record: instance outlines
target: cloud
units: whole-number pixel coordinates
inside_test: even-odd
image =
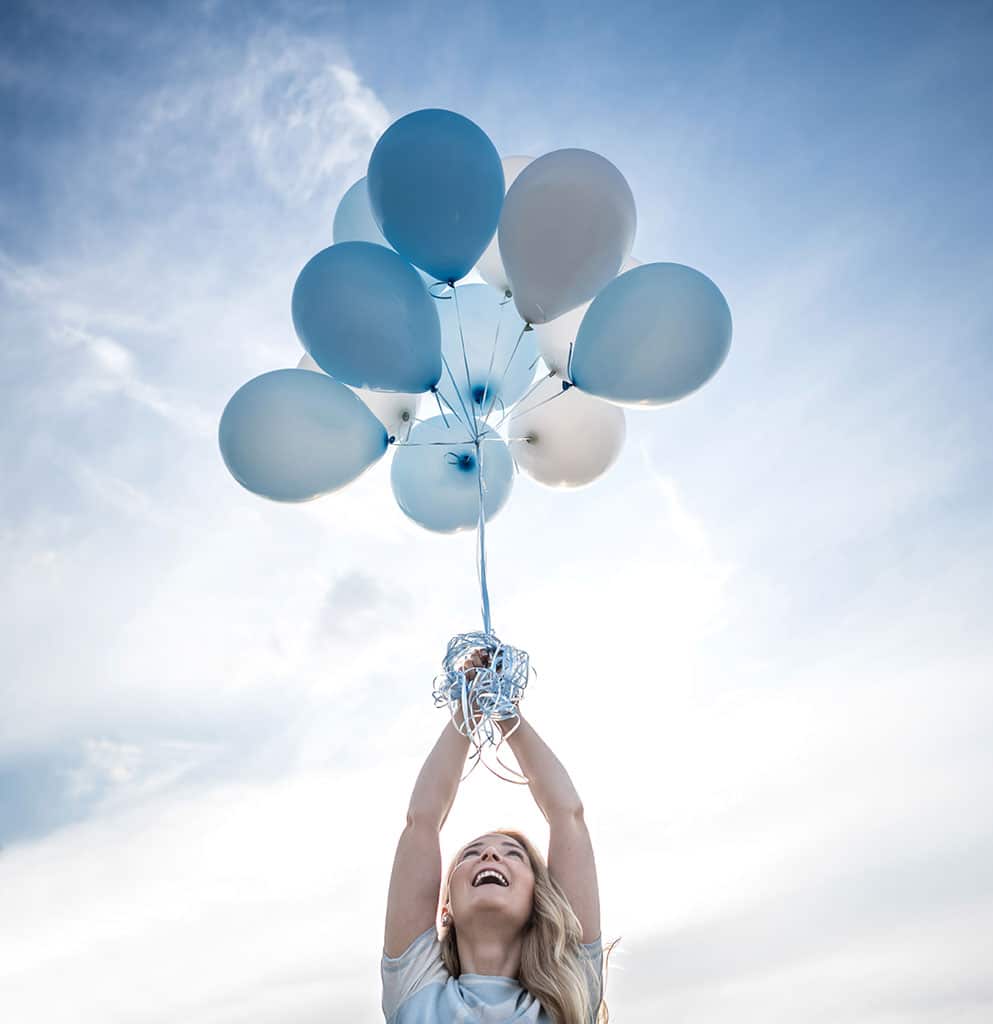
[[[276,785],[236,785],[165,797],[148,795],[141,805],[107,813],[94,823],[75,826],[40,843],[6,850],[0,856],[5,913],[0,932],[12,952],[0,967],[7,1012],[49,1022],[127,1021],[148,1013],[164,1021],[180,1013],[204,1020],[268,1021],[279,1006],[290,1020],[307,1020],[321,1007],[357,1002],[369,1017],[377,1007],[375,950],[381,941],[381,894],[365,892],[361,879],[369,873],[387,874],[390,854],[382,826],[370,821],[359,844],[354,826],[364,798],[357,779],[323,775],[290,779]],[[113,983],[103,968],[110,957],[127,984]],[[364,974],[367,993],[364,1003],[348,990]],[[333,798],[333,812],[315,816],[314,807]],[[51,986],[52,972],[58,972],[62,984]],[[379,853],[369,853],[378,836]]]
[[[317,623],[321,635],[335,641],[345,637],[368,636],[370,629],[377,619],[381,621],[402,613],[409,598],[400,587],[395,590],[387,589],[377,577],[359,570],[353,569],[343,574],[333,583],[326,596]]]
[[[222,113],[233,112],[237,119],[236,133],[248,139],[259,176],[287,203],[306,203],[320,192],[338,184],[339,176],[367,159],[369,151],[390,122],[389,114],[375,93],[340,59],[329,58],[327,42],[273,29],[251,38],[243,65],[235,69],[221,87],[230,90],[222,102]],[[191,108],[207,97],[191,94],[185,101]]]
[[[232,570],[242,573],[287,511],[261,508],[227,476],[216,446],[217,421],[228,397],[251,376],[299,358],[287,307],[294,273],[315,248],[328,244],[335,199],[363,172],[368,153],[389,117],[375,93],[352,68],[338,38],[257,22],[239,24],[223,41],[207,32],[182,33],[166,18],[147,34],[147,59],[126,88],[92,64],[94,35],[85,31],[73,53],[75,79],[91,83],[79,120],[56,139],[36,133],[18,152],[43,196],[46,215],[33,230],[47,257],[40,264],[14,234],[0,255],[6,371],[0,382],[10,427],[1,440],[6,477],[0,553],[6,568],[0,590],[10,651],[1,685],[12,711],[0,728],[0,751],[19,759],[47,745],[99,744],[108,733],[145,751],[190,727],[192,698],[207,722],[235,718],[253,735],[259,720],[281,721],[281,679],[316,679],[318,672],[301,664],[326,582],[348,566],[313,574],[311,587],[281,575],[291,597],[275,614],[261,602],[251,614],[229,592]],[[364,492],[330,512],[294,509],[296,553],[313,550],[341,511],[367,537],[376,529]],[[93,30],[102,38],[129,38],[135,20],[112,15]],[[57,75],[43,83],[47,99],[68,102],[68,78]],[[51,9],[51,31],[84,29],[70,11]],[[33,56],[17,56],[22,85],[31,95]],[[235,690],[244,694],[234,715],[226,702]],[[264,568],[278,576],[285,552]],[[57,619],[58,644],[44,642]],[[381,522],[396,514],[384,501]]]

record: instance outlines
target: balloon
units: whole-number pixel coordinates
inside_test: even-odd
[[[697,390],[717,372],[729,352],[732,330],[731,312],[722,293],[707,276],[691,268],[675,263],[651,263],[634,269],[613,280],[593,301],[583,320],[575,342],[571,367],[573,382],[584,391],[617,403],[633,405],[659,405],[673,402]]]
[[[509,406],[524,394],[533,378],[537,352],[532,333],[524,331],[525,326],[511,303],[504,302],[494,290],[485,284],[457,286],[457,307],[455,298],[438,302],[442,331],[442,352],[453,377],[444,369],[437,389],[455,411],[463,416],[463,404],[470,414],[481,417],[495,408]],[[468,383],[462,344],[463,337],[469,374]],[[460,315],[462,330],[460,336],[459,325]]]
[[[356,241],[333,245],[317,253],[304,267],[295,283],[292,299],[293,324],[304,347],[322,369],[344,383],[367,389],[413,393],[426,391],[436,384],[441,374],[440,327],[435,304],[412,267],[393,251],[372,243]]]
[[[545,323],[594,297],[606,283],[616,276],[630,252],[636,228],[635,204],[629,185],[616,167],[602,156],[582,149],[563,149],[541,156],[523,169],[507,193],[499,228],[499,244],[502,260],[510,279],[514,300],[523,319],[534,324]]]
[[[391,482],[395,498],[406,515],[429,530],[448,533],[476,527],[479,517],[479,488],[476,447],[456,420],[449,415],[447,427],[442,417],[435,417],[415,426],[406,445],[398,445],[391,468]],[[485,515],[487,522],[502,508],[509,496],[513,480],[513,461],[506,445],[492,429],[484,428],[481,437],[494,439],[481,442],[478,447],[481,464]]]
[[[380,230],[373,216],[369,200],[366,178],[363,177],[349,188],[341,199],[335,214],[333,224],[333,240],[335,244],[350,241],[365,241],[388,248],[392,248]]]
[[[357,395],[383,425],[389,436],[405,439],[413,425],[422,395],[393,392],[378,392],[354,387],[353,393]],[[324,373],[309,354],[305,353],[298,362],[297,368],[310,370],[312,372]]]
[[[510,294],[510,283],[500,255],[498,237],[494,236],[476,265],[476,269],[485,282],[506,295]],[[502,164],[506,187],[508,190],[520,172],[535,158],[527,156],[510,156],[502,159]]]
[[[447,110],[427,109],[404,116],[390,126],[378,141],[370,157],[367,180],[372,212],[383,234],[400,255],[442,281],[459,281],[475,264],[497,230],[505,189],[500,157],[486,134],[473,121]]]
[[[349,188],[340,202],[333,221],[333,240],[335,244],[347,241],[366,241],[395,251],[379,229],[373,216],[368,194],[367,179],[363,177]],[[434,278],[417,268],[415,269],[427,287],[434,283]]]
[[[511,451],[520,467],[537,481],[552,486],[578,486],[589,483],[604,473],[615,461],[623,445],[626,432],[624,410],[583,393],[573,386],[563,393],[561,379],[555,375],[538,384],[528,398],[515,409],[508,421]]]
[[[570,348],[573,344],[583,318],[591,302],[587,302],[545,324],[535,326],[534,331],[537,344],[542,357],[548,368],[564,379],[569,379],[568,366]],[[628,257],[621,269],[621,274],[642,264],[635,257]]]
[[[298,362],[296,369],[306,369],[315,372],[324,373],[324,371],[320,368],[309,354],[305,353]]]
[[[298,369],[282,369],[259,375],[238,389],[224,408],[219,427],[219,443],[224,462],[235,479],[251,492],[280,502],[301,502],[338,489],[353,480],[383,455],[389,442],[383,426],[348,388],[328,376]]]

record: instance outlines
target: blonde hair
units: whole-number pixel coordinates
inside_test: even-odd
[[[580,949],[582,934],[581,926],[562,889],[550,875],[543,856],[524,835],[514,830],[498,829],[491,833],[507,836],[519,842],[528,855],[534,877],[534,892],[532,913],[525,927],[518,981],[536,999],[555,1024],[608,1024],[609,1014],[605,1001],[601,1000],[599,1008],[590,1005],[584,956]],[[462,973],[454,923],[441,928],[441,953],[444,964],[450,975],[457,977]],[[447,904],[450,899],[450,881],[458,860],[457,854],[447,871],[442,900]],[[616,944],[616,939],[606,951],[606,958]]]

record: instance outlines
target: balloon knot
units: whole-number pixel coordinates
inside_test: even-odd
[[[574,386],[572,382],[563,379],[562,384],[562,390],[565,391]]]
[[[396,438],[393,434],[388,437],[388,442],[389,444],[393,444],[396,442]]]

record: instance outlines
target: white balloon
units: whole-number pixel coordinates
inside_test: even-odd
[[[308,353],[305,353],[298,362],[297,367],[299,369],[306,369],[315,372],[325,373],[325,372]]]
[[[504,293],[510,292],[510,283],[500,255],[498,237],[496,234],[476,264],[476,269],[484,282]],[[535,158],[528,156],[510,156],[502,159],[505,182],[505,188],[508,190],[520,173]]]
[[[406,439],[415,422],[417,411],[423,395],[394,392],[373,391],[359,388],[352,388],[385,427],[388,434],[402,441]]]
[[[589,483],[604,473],[615,461],[623,445],[626,429],[623,409],[571,387],[563,393],[561,378],[554,374],[542,382],[518,406],[508,420],[511,451],[520,467],[536,480],[547,485],[575,487]]]
[[[543,359],[548,368],[563,378],[567,378],[570,347],[574,342],[584,316],[593,299],[545,324],[534,326],[535,339]],[[621,267],[621,274],[641,265],[641,261],[630,256]]]
[[[384,426],[390,436],[405,440],[414,423],[422,394],[410,394],[398,392],[385,392],[353,387],[351,389],[366,405]],[[297,368],[321,373],[325,373],[308,353],[298,361]]]
[[[636,226],[636,212],[632,191],[620,171],[602,156],[582,149],[563,149],[541,156],[525,167],[506,194],[498,232],[500,254],[511,284],[514,301],[523,319],[531,324],[543,324],[593,298],[619,272],[632,247]]]

